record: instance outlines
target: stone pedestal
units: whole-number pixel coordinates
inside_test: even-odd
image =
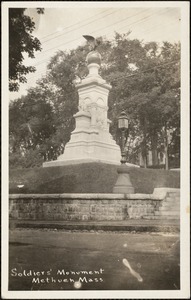
[[[76,126],[75,130],[71,134],[71,140],[66,144],[64,152],[57,160],[44,163],[43,167],[55,166],[87,162],[102,162],[114,164],[119,164],[120,160],[120,149],[113,139],[109,132],[109,128],[111,121],[107,118],[108,104],[108,96],[111,86],[97,74],[101,63],[101,58],[99,52],[92,51],[87,55],[87,60],[89,72],[88,76],[79,83],[76,86],[79,96],[79,101],[78,112],[74,115]]]
[[[132,185],[130,178],[129,172],[129,168],[125,165],[120,165],[117,170],[118,174],[118,177],[115,185],[113,189],[113,193],[120,194],[134,194],[134,187]]]

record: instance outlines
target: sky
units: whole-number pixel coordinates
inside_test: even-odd
[[[96,5],[90,2],[85,5],[77,2],[72,6],[65,2],[59,7],[53,2],[51,2],[51,8],[45,6],[44,14],[37,14],[36,9],[29,6],[25,13],[32,18],[36,25],[33,35],[39,39],[42,45],[42,52],[35,52],[35,59],[30,59],[25,56],[24,65],[31,65],[36,67],[36,72],[27,75],[27,83],[21,84],[19,92],[10,92],[10,100],[18,99],[21,95],[26,95],[28,88],[35,86],[37,80],[41,78],[46,72],[46,67],[52,56],[59,50],[67,50],[74,49],[79,45],[83,46],[86,42],[82,35],[92,35],[95,37],[104,36],[111,41],[114,37],[115,32],[121,33],[125,33],[131,30],[130,39],[136,38],[144,42],[155,41],[159,43],[163,41],[176,42],[180,41],[181,31],[181,12],[179,7],[171,7],[162,5],[142,4],[137,7],[127,6],[123,2],[116,4],[117,2],[104,3],[104,7],[99,1]],[[35,2],[36,7],[39,2]]]

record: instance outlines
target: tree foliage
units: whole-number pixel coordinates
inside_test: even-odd
[[[34,58],[34,51],[41,51],[41,44],[39,40],[31,34],[35,28],[35,24],[29,16],[25,15],[25,8],[9,8],[9,91],[18,91],[19,87],[19,83],[23,83],[26,82],[26,75],[31,72],[35,72],[35,68],[31,66],[25,66],[23,63],[24,57],[24,53],[28,54],[28,57]],[[37,9],[37,13],[42,13],[45,11],[41,9]]]
[[[166,147],[166,138],[163,133],[164,129],[169,132],[177,128],[174,132],[178,133],[180,126],[180,44],[172,44],[165,42],[161,48],[155,42],[144,44],[136,40],[129,41],[123,36],[118,36],[115,51],[118,51],[118,45],[120,45],[120,59],[124,61],[121,65],[121,75],[117,70],[117,63],[111,74],[107,69],[108,79],[112,83],[113,89],[109,96],[110,106],[110,118],[113,119],[120,110],[125,109],[129,116],[132,124],[130,132],[136,142],[134,147],[132,147],[132,154],[135,155],[137,149],[141,153],[145,161],[145,167],[147,164],[147,156],[148,150],[152,150],[153,165],[158,164],[157,152],[158,152]],[[171,143],[175,136],[178,142],[177,135],[170,137]],[[126,49],[131,46],[131,50],[126,51]],[[125,62],[128,60],[128,68]],[[168,159],[168,155],[166,152],[166,159]],[[111,58],[114,62],[114,57]],[[117,56],[119,60],[119,55],[115,55]]]
[[[37,87],[28,91],[28,95],[10,103],[10,108],[9,112],[10,124],[9,128],[10,140],[10,153],[11,155],[15,153],[20,154],[21,157],[24,157],[31,153],[38,150],[38,154],[42,156],[45,160],[46,157],[52,150],[50,142],[50,138],[56,131],[54,123],[54,119],[52,107],[50,103],[45,99],[41,89]],[[49,158],[51,157],[49,154]]]
[[[146,167],[148,165],[147,158],[148,150],[152,151],[153,166],[158,164],[158,153],[163,152],[168,162],[169,155],[180,156],[180,43],[172,44],[164,41],[161,47],[156,42],[144,43],[136,39],[132,40],[128,38],[129,33],[121,35],[116,33],[115,40],[111,42],[101,37],[101,43],[98,49],[102,57],[102,66],[99,74],[113,86],[109,96],[109,117],[112,121],[111,132],[115,139],[120,140],[117,131],[117,117],[124,109],[130,118],[128,159],[134,163],[141,152]],[[52,57],[47,67],[47,75],[38,82],[37,88],[29,91],[27,96],[12,103],[9,110],[17,111],[19,124],[10,135],[15,138],[15,147],[11,147],[13,152],[25,141],[25,149],[31,148],[28,140],[32,139],[33,149],[39,148],[45,160],[55,159],[62,152],[70,137],[70,133],[75,127],[73,115],[78,111],[78,96],[74,85],[75,78],[84,78],[87,74],[86,57],[89,50],[87,45],[68,52],[59,51]],[[26,107],[30,104],[38,107],[36,113],[31,109],[26,113]],[[45,116],[45,107],[48,111],[48,120],[43,124]],[[29,123],[34,133],[32,137],[28,128]],[[19,138],[23,131],[22,139]],[[26,103],[21,105],[22,100]],[[23,119],[26,114],[28,118]],[[22,130],[18,130],[20,125]]]

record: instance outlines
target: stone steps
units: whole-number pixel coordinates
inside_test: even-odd
[[[177,191],[175,192],[167,192],[168,197],[169,196],[173,196],[178,197],[179,196],[180,198],[180,190],[179,192]]]
[[[171,203],[171,204],[175,203],[179,203],[180,201],[180,199],[166,199],[165,198],[164,203]]]
[[[157,211],[153,214],[156,215],[165,215],[169,214],[169,215],[174,213],[175,214],[179,214],[180,213],[180,209],[173,209],[175,210],[170,209],[166,210],[165,209],[163,210]]]
[[[168,219],[180,219],[180,193],[178,192],[168,192],[166,199],[163,202],[161,207],[159,207],[159,211],[156,211],[154,214],[153,219],[159,219],[163,220]]]
[[[169,200],[171,201],[163,201],[162,203],[163,205],[167,204],[172,205],[179,205],[180,203],[180,201],[173,201]]]
[[[179,201],[180,197],[178,196],[179,197],[171,196],[172,197],[167,196],[165,199],[165,201]]]
[[[160,215],[161,216],[157,215],[159,216],[155,215],[157,216],[144,216],[143,219],[156,220],[169,220],[167,219],[172,220],[178,220],[181,218],[178,216],[174,216],[176,215],[171,216],[173,215],[166,216]]]
[[[165,211],[160,211],[156,212],[158,211],[155,212],[155,217],[157,215],[158,216],[162,215],[165,216],[176,215],[180,215],[180,211],[176,211],[172,210],[174,211],[168,211],[170,210],[167,211],[163,210]]]
[[[161,206],[159,209],[159,211],[163,211],[166,210],[167,211],[180,210],[180,205],[175,206],[171,205],[163,205],[165,206]]]
[[[155,216],[154,220],[155,219],[165,220],[168,219],[174,220],[178,220],[181,218],[178,216],[174,216],[176,215],[172,216],[172,215],[166,216],[160,215],[162,216]]]

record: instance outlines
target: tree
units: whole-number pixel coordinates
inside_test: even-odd
[[[53,109],[51,105],[44,96],[48,97],[43,90],[38,87],[37,88],[33,88],[28,91],[28,95],[10,103],[9,114],[10,124],[9,128],[10,144],[10,158],[19,156],[22,161],[28,157],[36,156],[37,163],[39,159],[39,156],[43,157],[45,161],[48,155],[50,160],[53,157],[48,154],[54,151],[50,142],[52,135],[54,135],[56,131],[54,121]],[[33,157],[33,163],[35,161]]]
[[[166,137],[162,139],[162,132],[165,125],[167,132],[171,135],[169,130],[173,129],[175,141],[175,134],[179,132],[180,124],[180,44],[172,44],[164,42],[162,48],[158,46],[155,42],[144,44],[136,40],[129,40],[123,35],[117,35],[114,50],[111,57],[112,63],[112,67],[107,69],[105,73],[107,80],[111,83],[113,88],[109,96],[109,105],[112,109],[109,110],[111,120],[124,108],[128,114],[133,125],[130,131],[136,141],[139,135],[139,146],[136,144],[135,150],[141,151],[145,162],[145,167],[147,164],[147,156],[148,150],[152,150],[153,165],[158,164],[158,150],[163,152]],[[166,152],[166,162],[168,159]],[[161,144],[164,146],[162,151]]]
[[[154,42],[144,44],[138,40],[130,40],[127,32],[126,36],[117,34],[113,43],[102,38],[102,42],[98,49],[102,57],[102,65],[100,71],[100,75],[113,86],[109,94],[109,109],[108,113],[109,117],[112,121],[111,132],[115,139],[119,142],[119,137],[117,134],[117,118],[123,109],[128,115],[130,120],[129,137],[128,141],[130,144],[127,155],[129,161],[135,162],[140,152],[144,159],[144,167],[148,166],[147,157],[148,151],[152,151],[153,165],[158,165],[158,153],[163,152],[166,157],[166,165],[168,168],[168,157],[180,154],[179,142],[180,136],[180,44],[172,44],[165,42],[160,47]],[[88,46],[83,46],[68,52],[58,51],[51,59],[47,67],[47,75],[38,82],[36,90],[33,90],[34,95],[30,94],[27,98],[29,102],[35,99],[43,99],[43,103],[51,107],[51,111],[50,118],[54,128],[47,126],[48,131],[47,136],[43,135],[40,144],[38,135],[37,141],[33,140],[34,145],[39,145],[45,161],[46,160],[54,159],[63,152],[65,145],[69,140],[71,132],[74,128],[74,120],[73,115],[77,112],[78,96],[74,83],[76,76],[82,79],[87,75],[86,56],[89,51]],[[33,125],[32,111],[30,111],[30,124]],[[24,115],[21,112],[21,121]],[[23,106],[20,111],[25,111]],[[19,142],[16,146],[18,149]],[[40,123],[40,118],[37,118]]]
[[[23,63],[24,58],[23,54],[27,53],[30,58],[34,58],[34,51],[41,51],[41,43],[36,37],[32,36],[32,33],[35,28],[35,24],[29,16],[25,15],[25,8],[9,8],[9,91],[18,91],[19,87],[19,83],[23,83],[27,81],[25,76],[29,73],[35,71],[35,67],[29,66],[25,66]],[[37,13],[42,13],[45,11],[42,9],[37,9]]]

